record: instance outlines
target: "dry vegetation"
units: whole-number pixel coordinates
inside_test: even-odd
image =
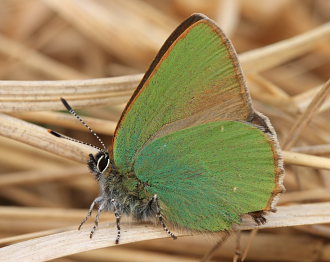
[[[69,115],[58,111],[64,109],[58,98],[64,96],[99,134],[109,143],[121,111],[151,60],[166,38],[181,21],[194,12],[203,12],[218,22],[232,40],[238,52],[256,108],[271,118],[283,147],[286,166],[285,185],[288,191],[282,196],[278,212],[268,216],[268,223],[257,233],[255,225],[247,217],[239,228],[245,230],[254,229],[252,235],[248,230],[241,233],[241,253],[249,246],[248,261],[330,261],[330,227],[325,224],[330,222],[330,100],[329,96],[330,40],[330,2],[326,0],[282,0],[274,1],[252,0],[170,0],[166,1],[134,0],[126,1],[110,0],[0,0],[0,79],[0,157],[0,246],[0,261],[44,261],[52,259],[57,262],[100,261],[198,261],[211,249],[214,242],[203,236],[185,236],[176,241],[169,239],[159,226],[129,224],[124,225],[122,245],[103,249],[96,248],[113,246],[115,235],[114,225],[104,222],[92,241],[88,237],[90,223],[80,233],[76,230],[90,203],[98,193],[97,185],[83,164],[91,148],[58,139],[48,134],[45,128],[51,128],[81,140],[96,143],[86,129]],[[212,261],[232,261],[236,243],[234,234],[213,254]],[[103,214],[102,221],[114,221],[113,214]]]

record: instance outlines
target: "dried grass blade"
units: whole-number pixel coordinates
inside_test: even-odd
[[[329,79],[313,99],[311,103],[309,105],[306,110],[297,120],[293,125],[292,127],[286,136],[282,144],[282,148],[286,150],[287,149],[288,149],[295,143],[303,129],[304,129],[312,118],[317,113],[319,109],[330,93],[330,81]]]
[[[267,46],[250,51],[244,53],[239,56],[241,62],[245,73],[249,73],[262,71],[284,63],[314,48],[318,43],[320,41],[330,37],[330,22],[325,24],[307,32],[302,34]]]
[[[317,168],[322,169],[330,169],[330,159],[328,158],[316,156],[305,154],[292,152],[288,151],[284,151],[283,153],[284,159],[286,164],[290,164],[302,166]]]
[[[47,151],[81,163],[86,163],[89,153],[95,154],[99,151],[89,146],[77,143],[56,137],[48,133],[47,129],[38,126],[9,116],[4,114],[0,114],[0,135],[16,140]]]
[[[115,246],[114,238],[112,242],[110,236],[116,236],[116,230],[115,225],[105,227],[102,225],[94,236],[92,240],[89,237],[90,229],[84,229],[80,231],[74,230],[47,236],[11,245],[0,249],[0,257],[7,262],[21,261],[28,262],[36,262],[45,261],[89,250],[111,246]],[[318,204],[299,205],[284,207],[279,207],[277,212],[269,214],[267,217],[268,222],[261,226],[256,226],[254,221],[249,217],[244,217],[242,225],[236,227],[237,230],[248,230],[258,228],[271,228],[302,225],[325,223],[330,223],[330,203],[320,203]],[[130,243],[145,240],[168,237],[162,228],[144,224],[132,225],[124,225],[126,230],[121,239],[121,244]],[[178,234],[182,236],[186,234]]]
[[[322,145],[315,145],[309,146],[295,147],[291,149],[291,151],[301,153],[317,155],[321,155],[330,154],[330,144],[324,144]]]
[[[54,169],[39,169],[31,171],[14,172],[6,174],[1,174],[0,179],[0,187],[6,187],[16,185],[25,185],[23,186],[34,184],[42,183],[52,181],[71,179],[73,178],[80,177],[87,174],[88,170],[86,166],[81,167],[62,168]]]
[[[116,55],[120,60],[135,66],[139,66],[146,61],[151,54],[155,53],[169,33],[165,31],[139,16],[122,7],[119,1],[114,1],[108,2],[109,8],[106,8],[101,4],[97,2],[88,0],[68,0],[64,1],[48,0],[42,1],[58,13],[77,28],[89,38],[101,46],[112,55]],[[131,17],[132,20],[126,21],[123,17]],[[150,30],[140,30],[147,25]],[[132,35],[134,35],[134,41],[132,41]],[[125,28],[124,32],[121,28]]]
[[[76,109],[99,105],[114,105],[126,103],[142,77],[142,74],[118,77],[94,79],[82,80],[44,81],[0,81],[0,112],[44,111],[53,110],[63,110],[63,105],[60,101],[60,96],[66,98],[70,103]]]
[[[65,113],[53,112],[22,112],[20,113],[15,113],[14,116],[28,121],[37,122],[45,124],[49,124],[64,127],[71,128],[84,131],[88,131],[88,129],[70,115]],[[116,122],[108,120],[104,120],[91,117],[84,116],[83,118],[86,123],[93,128],[94,131],[99,134],[113,135],[114,131],[116,127]]]
[[[30,49],[19,43],[9,39],[2,35],[0,35],[0,52],[9,56],[13,58],[18,59],[28,66],[34,69],[46,74],[51,77],[57,79],[84,79],[88,77],[86,74],[81,73],[70,67],[52,59],[49,57],[45,56],[38,52],[34,50]]]

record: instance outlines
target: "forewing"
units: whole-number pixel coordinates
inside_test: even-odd
[[[235,52],[230,42],[213,22],[203,15],[193,15],[174,31],[162,48],[141,82],[126,108],[116,129],[113,148],[114,159],[117,167],[123,171],[132,166],[132,162],[136,155],[147,143],[157,138],[184,128],[218,120],[242,120],[249,121],[253,114],[249,98]]]
[[[277,163],[275,159],[274,144],[270,136],[252,124],[235,121],[222,121],[218,122],[212,122],[182,130],[159,138],[148,144],[139,154],[134,165],[134,171],[139,179],[148,185],[147,190],[152,194],[157,194],[161,204],[162,211],[166,219],[176,225],[193,230],[206,231],[217,231],[230,229],[233,223],[239,223],[241,214],[262,210],[269,210],[273,194],[281,190],[278,183],[277,168]]]

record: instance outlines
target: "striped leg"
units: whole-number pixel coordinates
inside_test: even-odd
[[[175,240],[176,239],[178,238],[167,228],[167,227],[164,221],[164,219],[161,213],[161,208],[160,208],[157,195],[154,195],[153,200],[155,201],[157,209],[157,215],[160,222],[163,227],[164,231],[166,231],[167,234]]]
[[[121,233],[120,222],[121,215],[118,209],[118,204],[115,199],[112,199],[111,201],[114,207],[114,211],[116,219],[117,231],[117,236],[115,242],[117,244],[119,244],[120,237]]]
[[[106,202],[102,202],[102,203],[98,209],[98,213],[97,213],[94,225],[90,233],[90,237],[91,239],[98,226],[101,213],[104,209],[106,205]]]
[[[90,206],[89,210],[86,216],[81,223],[78,228],[78,230],[80,230],[82,226],[91,216],[95,205],[99,203],[102,199],[102,197],[99,197],[95,199]]]

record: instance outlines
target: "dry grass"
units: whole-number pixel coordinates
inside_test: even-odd
[[[47,127],[87,142],[96,143],[86,129],[65,113],[55,112],[64,109],[58,98],[64,96],[106,141],[110,141],[117,121],[126,103],[150,62],[165,39],[182,20],[194,12],[203,12],[215,19],[232,38],[247,78],[256,109],[270,117],[283,147],[286,166],[285,185],[288,191],[282,196],[277,213],[268,215],[268,223],[258,228],[247,217],[238,229],[244,230],[241,237],[241,251],[250,246],[247,261],[330,261],[330,228],[325,224],[330,222],[330,100],[329,96],[330,36],[330,6],[327,0],[282,0],[278,1],[246,0],[175,0],[167,1],[69,0],[65,1],[45,0],[2,0],[0,4],[0,90],[0,206],[0,261],[44,261],[52,259],[59,262],[98,261],[198,261],[211,249],[214,242],[203,236],[185,236],[176,241],[169,240],[159,226],[130,224],[125,224],[121,246],[95,250],[99,248],[112,246],[115,235],[113,224],[104,223],[91,242],[88,236],[89,225],[80,232],[75,230],[92,200],[98,193],[97,185],[84,165],[87,155],[94,152],[89,147],[58,139],[48,134]],[[214,260],[233,261],[236,243],[235,236],[231,236],[213,255]],[[248,230],[262,228],[254,238],[250,238]],[[102,221],[114,221],[112,214],[104,214]]]

